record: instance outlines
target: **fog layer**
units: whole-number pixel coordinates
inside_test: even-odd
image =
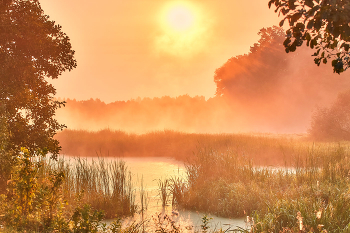
[[[216,97],[208,99],[200,96],[191,97],[184,95],[173,98],[166,96],[158,98],[142,98],[126,101],[118,101],[107,104],[97,99],[82,101],[67,99],[66,107],[58,110],[57,117],[60,122],[64,123],[71,129],[77,129],[98,130],[106,128],[136,133],[144,133],[152,131],[168,129],[185,132],[212,133],[255,132],[290,133],[305,133],[309,127],[312,113],[318,107],[329,106],[340,92],[349,89],[350,85],[349,75],[345,72],[341,75],[334,74],[329,64],[318,66],[313,63],[313,59],[310,55],[314,52],[308,47],[299,47],[296,52],[287,54],[283,48],[284,33],[280,28],[274,27],[259,30],[260,40],[252,46],[249,53],[241,56],[231,57],[228,61],[215,71],[214,78],[216,85]]]

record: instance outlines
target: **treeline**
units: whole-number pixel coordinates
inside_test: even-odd
[[[303,110],[298,114],[303,114],[304,118],[293,119],[293,114],[288,115],[281,113],[279,109],[274,110],[270,109],[269,115],[264,115],[253,111],[257,110],[246,111],[246,106],[244,109],[224,96],[218,96],[207,100],[203,97],[198,96],[194,97],[185,95],[177,97],[147,98],[124,101],[118,101],[107,104],[98,99],[81,101],[66,99],[66,107],[58,110],[56,116],[59,122],[64,122],[69,129],[92,130],[112,129],[124,131],[132,133],[145,133],[162,130],[171,130],[192,133],[230,133],[253,132],[290,133],[306,132],[310,122],[312,109]]]
[[[259,31],[260,39],[250,48],[250,52],[247,54],[230,58],[225,64],[216,70],[214,78],[217,87],[216,95],[226,97],[237,110],[237,114],[242,115],[250,119],[253,124],[270,126],[268,128],[277,129],[292,128],[305,130],[309,128],[313,112],[319,107],[328,107],[336,98],[339,93],[350,89],[350,81],[349,74],[345,73],[341,75],[335,74],[324,64],[317,66],[313,63],[311,55],[315,52],[305,46],[298,48],[298,52],[290,53],[286,54],[283,44],[285,38],[285,34],[282,28],[274,26],[269,28],[264,28]]]
[[[82,101],[67,99],[66,108],[59,109],[57,116],[58,122],[63,122],[71,129],[78,129],[99,130],[107,128],[135,133],[146,133],[152,131],[165,129],[193,133],[226,133],[249,132],[296,133],[306,132],[310,127],[313,112],[319,107],[329,107],[339,93],[347,90],[350,86],[350,79],[347,74],[340,75],[334,74],[325,64],[317,68],[310,58],[310,49],[302,46],[297,53],[288,54],[284,51],[283,42],[285,37],[282,29],[278,27],[262,28],[258,33],[261,37],[258,42],[252,45],[248,54],[233,57],[215,71],[214,80],[217,88],[215,97],[206,99],[202,96],[191,97],[187,95],[172,97],[166,96],[158,98],[139,98],[131,100],[106,103],[98,99]]]
[[[174,98],[166,96],[159,98],[141,98],[125,101],[118,101],[107,104],[98,99],[92,100],[81,101],[66,99],[66,107],[57,111],[57,118],[61,122],[65,122],[69,129],[78,129],[99,130],[107,128],[135,133],[144,133],[153,131],[166,129],[179,131],[205,133],[206,132],[220,132],[231,131],[240,125],[232,119],[227,119],[232,109],[224,99],[220,97],[211,98],[207,100],[202,96],[191,97],[187,95],[183,95]]]

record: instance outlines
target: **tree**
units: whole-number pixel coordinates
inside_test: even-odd
[[[275,26],[274,27],[264,28],[260,30],[258,34],[260,37],[259,41],[252,46],[248,54],[238,56],[230,58],[222,67],[218,68],[215,72],[214,80],[217,86],[216,91],[216,95],[227,95],[234,96],[235,99],[240,99],[244,102],[246,102],[254,96],[258,96],[258,98],[275,91],[275,86],[286,72],[288,65],[285,60],[286,56],[281,46],[276,46],[276,44],[282,45],[284,37],[284,30]]]
[[[350,49],[350,1],[346,0],[270,0],[268,4],[270,9],[273,4],[276,8],[275,11],[284,16],[279,25],[282,26],[286,20],[289,24],[289,28],[286,32],[286,38],[284,42],[284,46],[287,53],[295,51],[297,47],[302,45],[305,40],[308,46],[317,51],[312,55],[315,56],[314,62],[319,66],[321,62],[326,64],[328,60],[332,60],[333,71],[339,74],[349,68],[350,64],[349,47]]]
[[[11,172],[11,168],[14,164],[14,158],[13,153],[10,152],[12,151],[7,150],[8,138],[9,136],[7,128],[7,120],[5,112],[4,106],[0,104],[0,194],[5,192],[7,180],[9,179]]]
[[[250,52],[247,54],[230,58],[228,61],[215,71],[214,80],[217,86],[216,94],[223,97],[230,105],[232,115],[252,128],[267,131],[275,130],[281,132],[295,132],[306,129],[309,125],[312,113],[312,109],[316,106],[324,106],[330,104],[331,99],[335,99],[339,91],[344,91],[348,89],[350,80],[345,77],[333,73],[329,67],[318,67],[314,65],[312,61],[306,57],[310,50],[306,45],[300,47],[297,52],[290,54],[285,53],[283,43],[285,37],[283,28],[276,27],[264,28],[259,31],[260,39],[250,48]]]
[[[314,113],[309,131],[310,136],[314,139],[319,140],[350,140],[350,90],[348,90],[339,94],[335,102],[328,108],[320,108]]]
[[[69,38],[66,34],[61,31],[61,26],[50,20],[49,16],[45,15],[38,0],[0,0],[0,103],[4,106],[7,117],[7,126],[9,134],[8,145],[8,149],[13,149],[18,152],[21,147],[26,147],[32,154],[41,151],[50,152],[55,157],[58,153],[60,149],[58,141],[53,138],[57,130],[63,129],[64,125],[60,124],[53,118],[55,114],[55,110],[61,106],[64,102],[55,101],[54,96],[57,90],[45,79],[49,78],[56,79],[60,74],[66,70],[71,70],[77,66],[76,62]]]

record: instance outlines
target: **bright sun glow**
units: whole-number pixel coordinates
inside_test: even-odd
[[[186,33],[191,30],[195,29],[198,25],[199,18],[199,8],[194,5],[188,2],[184,1],[175,1],[177,2],[172,2],[165,5],[162,12],[160,16],[161,16],[160,20],[162,24],[164,30],[176,33]]]
[[[159,18],[161,32],[155,40],[157,51],[168,54],[183,57],[190,57],[201,52],[206,45],[206,39],[208,35],[208,27],[209,25],[204,17],[203,10],[200,6],[190,2],[191,1],[175,1],[164,5]]]
[[[167,16],[167,20],[170,26],[174,29],[180,31],[184,31],[190,28],[194,23],[194,15],[189,8],[185,7],[186,6],[178,5],[180,6],[176,6],[170,9]]]

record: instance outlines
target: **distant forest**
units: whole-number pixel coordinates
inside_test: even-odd
[[[264,28],[259,31],[260,40],[252,46],[248,54],[233,57],[214,72],[214,79],[216,90],[215,97],[206,99],[202,96],[191,97],[187,95],[172,97],[166,96],[158,98],[141,98],[125,101],[118,101],[106,104],[98,99],[93,99],[81,101],[66,99],[67,103],[66,107],[58,110],[57,117],[58,121],[64,123],[71,129],[98,130],[107,128],[135,133],[146,133],[152,131],[168,129],[185,132],[208,133],[266,132],[277,133],[302,133],[307,131],[310,126],[313,113],[319,108],[328,107],[334,102],[339,93],[350,89],[350,79],[348,74],[339,75],[332,73],[328,66],[323,64],[319,67],[314,64],[310,56],[313,51],[303,46],[296,52],[289,54],[285,52],[282,44],[284,40],[284,33],[282,29],[276,26],[268,28]]]

